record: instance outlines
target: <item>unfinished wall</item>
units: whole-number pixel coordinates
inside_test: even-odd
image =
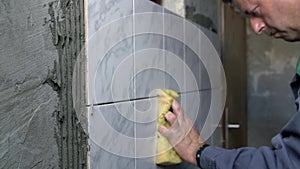
[[[247,107],[248,119],[248,145],[253,146],[270,145],[270,141],[273,136],[280,131],[283,126],[291,117],[296,112],[296,108],[294,104],[294,99],[289,85],[296,71],[295,69],[298,57],[300,54],[299,43],[290,43],[274,39],[265,35],[259,36],[255,35],[248,25],[247,36],[247,76],[248,80],[247,95],[248,103]]]
[[[85,168],[86,148],[85,137],[80,126],[77,122],[72,103],[71,87],[73,67],[79,50],[82,46],[84,37],[83,20],[83,1],[61,0],[36,0],[28,1],[4,0],[0,2],[0,72],[0,107],[1,111],[0,126],[0,168],[10,169],[21,168]]]
[[[82,127],[77,118],[77,115],[85,112],[75,112],[74,106],[83,105],[85,104],[85,93],[84,95],[85,86],[80,84],[84,84],[85,78],[85,47],[84,43],[85,39],[84,16],[84,0],[59,0],[49,4],[49,9],[50,21],[49,25],[52,33],[52,42],[56,47],[59,55],[58,62],[57,77],[58,75],[57,81],[59,97],[59,109],[57,117],[58,124],[57,139],[59,147],[60,165],[61,168],[66,169],[73,168],[71,169],[83,168],[87,167],[86,161],[87,155],[87,137],[83,131]],[[75,61],[80,65],[75,71],[80,72],[73,77]],[[81,97],[81,99],[77,100],[77,105],[73,105],[73,96]],[[75,79],[82,82],[78,85],[73,83],[72,78],[77,78]],[[84,110],[76,108],[76,110],[84,111]],[[71,88],[77,88],[74,90]]]

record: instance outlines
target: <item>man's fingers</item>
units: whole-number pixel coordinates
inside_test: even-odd
[[[159,131],[163,136],[167,137],[167,131],[168,133],[169,129],[163,125],[161,125],[158,130],[159,130]]]
[[[181,111],[181,107],[179,103],[174,99],[172,103],[172,105],[173,113],[177,116],[179,116],[180,115],[182,110]]]
[[[170,124],[172,125],[175,121],[176,119],[176,115],[173,113],[169,111],[165,116],[165,117]]]

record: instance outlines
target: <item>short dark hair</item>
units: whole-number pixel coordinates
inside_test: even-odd
[[[232,0],[223,0],[224,3],[228,3],[231,4],[232,2]]]

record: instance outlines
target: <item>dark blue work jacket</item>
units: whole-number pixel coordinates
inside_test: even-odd
[[[297,112],[294,116],[282,129],[279,134],[272,138],[272,147],[263,146],[259,148],[247,147],[236,149],[229,150],[213,146],[209,146],[204,149],[201,155],[200,164],[203,169],[300,169],[300,113],[299,108],[300,96],[300,79],[300,70],[298,75],[298,72],[291,83],[291,87],[293,91],[296,100],[295,100],[297,107]]]

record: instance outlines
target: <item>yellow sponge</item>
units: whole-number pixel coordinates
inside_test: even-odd
[[[157,154],[156,157],[156,164],[163,165],[171,165],[181,163],[182,161],[181,159],[169,143],[167,139],[158,132],[157,133],[157,145],[156,150]],[[158,127],[162,125],[166,126],[168,129],[170,126],[169,122],[166,121],[165,118],[166,113],[170,110],[172,103],[173,99],[177,99],[178,95],[175,91],[169,90],[165,89],[167,90],[159,90],[158,93],[158,110],[159,114],[158,119]]]

